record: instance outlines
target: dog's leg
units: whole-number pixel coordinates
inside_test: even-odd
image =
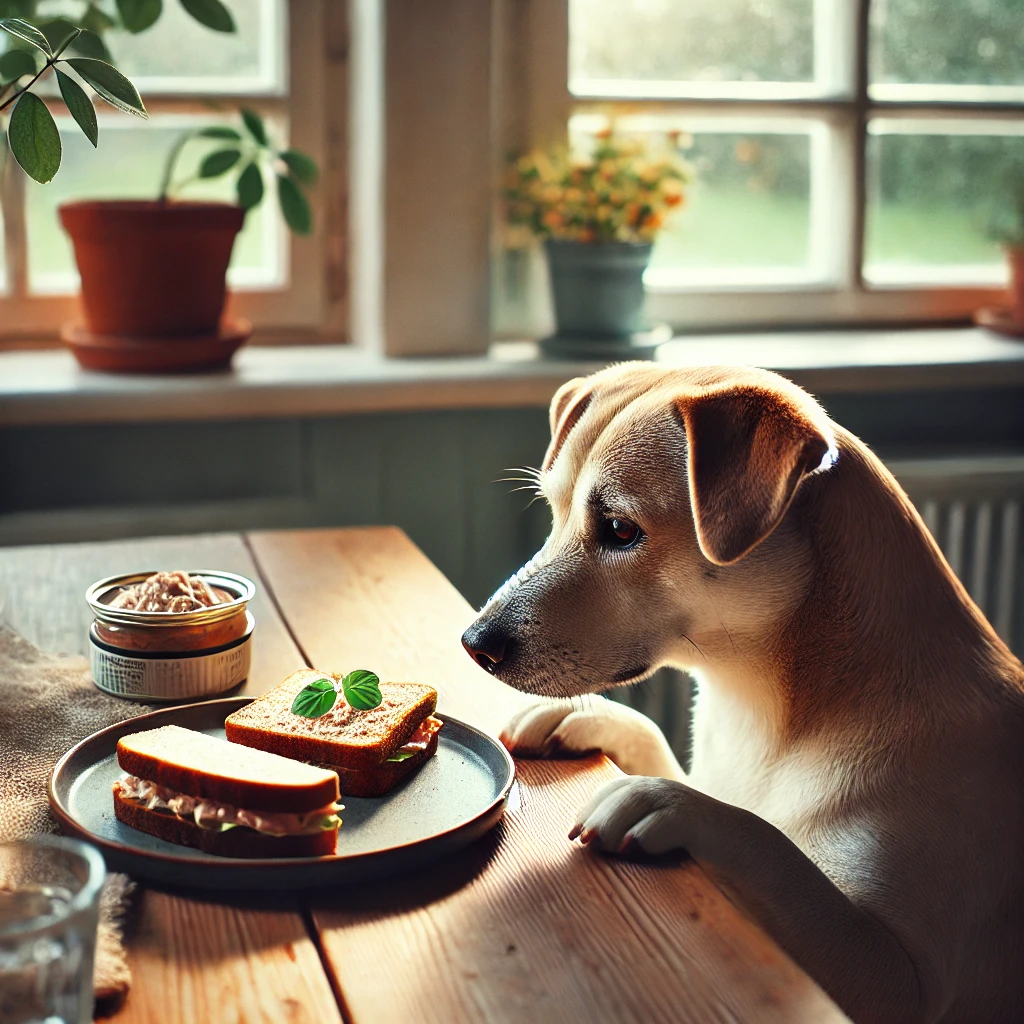
[[[598,751],[603,752],[627,774],[651,776],[682,781],[685,775],[661,730],[650,719],[633,709],[596,695],[589,694],[569,700],[541,700],[520,710],[501,732],[501,739],[510,752],[520,756],[552,757],[562,753],[580,754]]]
[[[721,802],[682,783],[653,778],[621,778],[602,786],[579,814],[569,837],[616,854],[638,848],[653,855],[683,849],[711,873],[798,963],[814,977],[858,1024],[930,1020],[923,1008],[917,971],[898,939],[872,914],[854,904],[785,834],[751,812]]]

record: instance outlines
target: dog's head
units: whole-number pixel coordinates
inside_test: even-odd
[[[716,368],[669,370],[642,364],[624,364],[563,385],[551,402],[551,441],[542,465],[539,486],[552,509],[553,528],[542,550],[494,595],[462,639],[467,651],[486,669],[514,687],[530,692],[567,696],[642,679],[661,665],[696,666],[708,648],[761,635],[796,605],[806,586],[810,561],[806,540],[786,514],[803,479],[833,463],[837,452],[830,422],[812,398],[788,381],[765,371]]]

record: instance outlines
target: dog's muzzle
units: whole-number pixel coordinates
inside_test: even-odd
[[[500,663],[505,659],[509,644],[509,636],[496,620],[478,619],[463,634],[462,643],[467,652],[482,668],[493,674]]]

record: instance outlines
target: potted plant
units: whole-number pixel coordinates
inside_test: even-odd
[[[508,170],[504,192],[508,224],[525,228],[544,241],[552,287],[557,333],[541,343],[548,354],[606,358],[643,354],[651,340],[645,337],[643,274],[650,259],[653,241],[672,211],[682,206],[693,171],[679,152],[679,134],[673,133],[659,140],[619,136],[609,129],[597,134],[588,153],[565,147],[535,150],[516,159]]]
[[[210,126],[183,134],[168,155],[159,196],[151,201],[78,201],[60,206],[61,221],[71,238],[80,275],[87,332],[71,327],[63,335],[83,364],[102,369],[177,370],[224,365],[252,330],[244,321],[221,322],[226,296],[226,274],[234,242],[248,212],[264,199],[264,171],[268,168],[275,174],[278,203],[287,226],[298,235],[312,231],[312,215],[303,190],[318,179],[317,165],[307,154],[273,145],[263,120],[252,110],[242,109],[242,131],[232,126]],[[192,182],[217,178],[234,174],[237,204],[191,201],[174,197]],[[196,176],[175,183],[175,172],[184,148],[195,139],[216,140],[224,144],[201,159]]]
[[[1010,308],[985,308],[978,311],[975,318],[979,324],[1016,337],[1024,337],[1024,188],[1012,181],[1004,192],[1005,198],[997,207],[990,221],[989,234],[1004,247],[1010,274],[1009,290]]]

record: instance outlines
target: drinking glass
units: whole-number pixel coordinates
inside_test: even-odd
[[[98,917],[99,894],[105,875],[104,861],[96,849],[74,839],[47,836],[23,842],[0,844],[0,1020],[6,1024],[89,1024],[93,1018],[93,965]]]

